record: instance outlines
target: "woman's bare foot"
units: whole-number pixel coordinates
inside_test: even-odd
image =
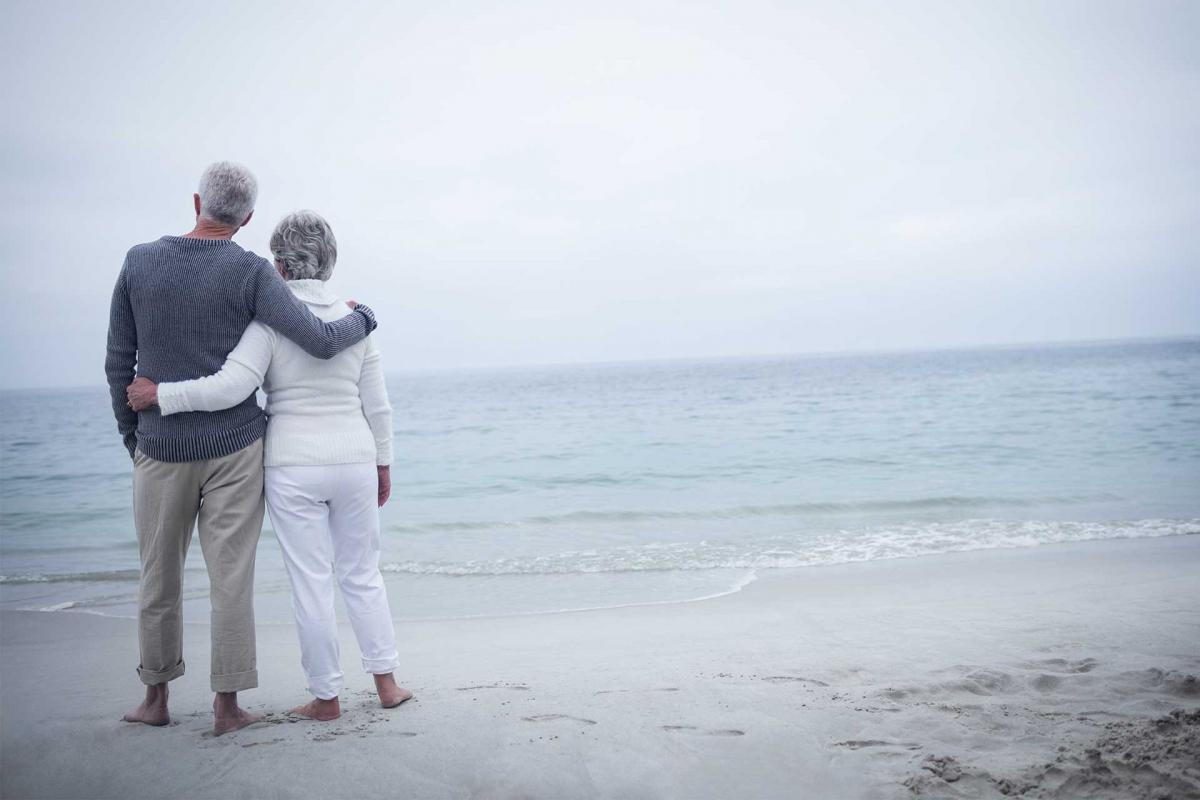
[[[340,705],[338,697],[328,699],[316,698],[304,705],[291,709],[288,713],[306,717],[316,721],[330,721],[336,719],[340,716]]]
[[[122,717],[123,721],[134,723],[141,723],[153,726],[166,726],[170,721],[168,706],[168,692],[167,683],[146,686],[146,695],[144,701],[136,708]]]
[[[237,692],[217,693],[214,699],[214,735],[218,736],[241,729],[262,720],[264,715],[247,712],[237,705]]]
[[[398,686],[392,673],[374,675],[376,688],[382,707],[387,708],[393,708],[412,698],[413,694],[408,690]]]

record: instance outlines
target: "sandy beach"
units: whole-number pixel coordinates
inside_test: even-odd
[[[325,724],[289,720],[283,710],[305,699],[294,631],[287,625],[259,626],[260,688],[242,696],[247,707],[269,713],[266,721],[230,736],[210,737],[207,627],[192,624],[185,634],[189,673],[172,685],[173,724],[162,730],[120,723],[119,716],[139,698],[134,666],[136,631],[132,620],[71,613],[5,612],[2,617],[3,796],[9,798],[256,798],[396,796],[418,798],[603,798],[1198,797],[1200,783],[1200,536],[1155,539],[1077,543],[771,572],[736,594],[699,602],[555,614],[424,622],[402,625],[403,681],[418,698],[391,712],[374,706],[349,630],[343,628],[343,657],[349,684],[341,720]]]
[[[1200,800],[1200,72],[1200,0],[1088,1],[469,3],[33,1],[6,3],[0,49],[15,78],[0,86],[10,122],[0,136],[4,273],[10,300],[0,356],[0,800]]]

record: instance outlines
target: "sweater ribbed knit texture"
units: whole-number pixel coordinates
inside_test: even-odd
[[[266,394],[266,413],[269,418],[264,447],[263,466],[302,466],[362,463],[389,465],[392,460],[392,415],[378,350],[370,337],[328,360],[318,360],[303,352],[297,345],[261,323],[252,322],[220,371],[212,376],[178,383],[168,382],[157,384],[158,406],[162,415],[227,408],[261,385]],[[330,322],[351,313],[322,280],[291,280],[285,285],[320,318]]]
[[[180,462],[224,457],[253,443],[264,435],[267,421],[252,392],[236,406],[221,411],[185,413],[163,417],[155,407],[137,414],[126,406],[126,388],[137,374],[159,383],[191,379],[216,372],[252,320],[258,319],[317,358],[329,358],[365,338],[376,325],[371,309],[361,305],[353,313],[329,323],[318,319],[292,294],[269,262],[229,240],[165,236],[157,241],[135,246],[127,255],[112,296],[106,368],[113,409],[121,435],[131,456],[136,448],[157,461]]]

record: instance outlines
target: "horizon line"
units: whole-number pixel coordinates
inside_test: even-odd
[[[705,362],[780,359],[803,357],[844,357],[1020,349],[1051,346],[1062,347],[1095,346],[1109,344],[1158,343],[1192,341],[1200,341],[1200,333],[1095,338],[1091,339],[1031,340],[923,347],[857,348],[838,350],[779,351],[723,355],[672,356],[667,357],[614,359],[568,362],[558,361],[526,362],[486,365],[460,365],[441,367],[412,367],[389,370],[385,375],[502,371],[512,371],[524,369],[577,368],[612,365],[657,364],[680,362]],[[96,388],[107,385],[97,382],[84,384],[13,386],[0,386],[0,392],[21,392],[45,390],[72,390]]]
[[[856,348],[837,350],[808,350],[761,352],[721,355],[672,356],[641,358],[624,358],[571,362],[554,361],[513,363],[489,365],[459,365],[447,367],[417,367],[397,369],[390,372],[412,374],[439,372],[503,370],[580,367],[631,364],[654,364],[658,363],[781,359],[801,357],[842,357],[956,352],[986,350],[1020,349],[1049,346],[1062,347],[1122,344],[1200,341],[1200,332],[1194,333],[1079,339],[1006,341],[958,345],[879,348]]]

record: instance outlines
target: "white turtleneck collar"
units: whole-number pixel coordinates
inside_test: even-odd
[[[338,298],[327,286],[326,282],[318,279],[298,279],[287,281],[287,285],[296,297],[305,302],[320,305],[331,305],[338,302]]]

